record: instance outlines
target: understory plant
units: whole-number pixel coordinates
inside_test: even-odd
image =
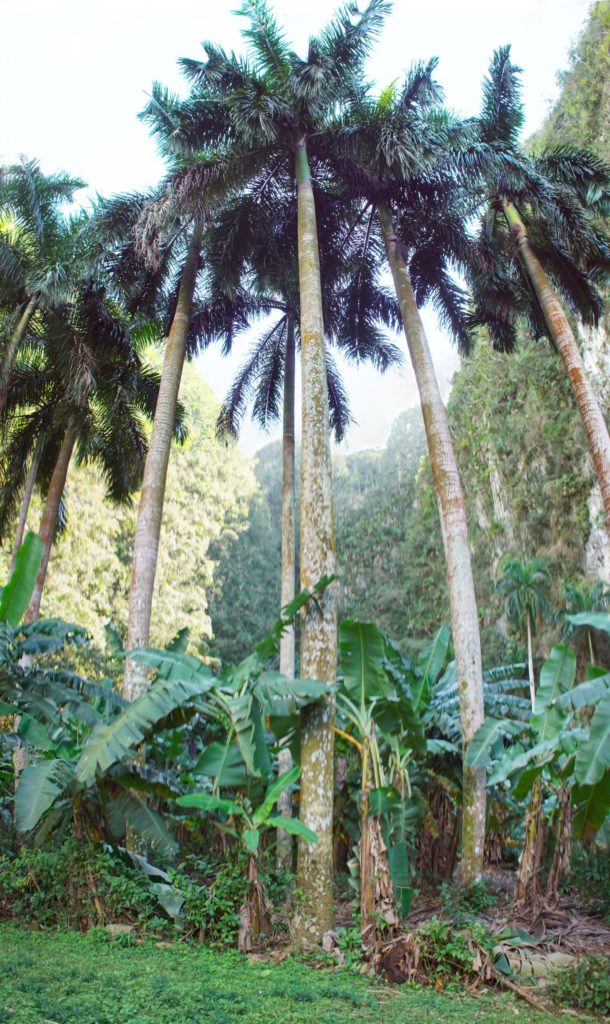
[[[526,722],[509,717],[501,718],[488,717],[476,736],[468,756],[473,760],[491,768],[490,785],[508,785],[517,800],[523,801],[538,788],[546,800],[531,799],[524,825],[524,843],[521,856],[517,900],[533,913],[543,889],[541,876],[545,849],[545,812],[554,821],[555,847],[544,895],[553,901],[557,900],[560,880],[570,872],[573,835],[589,843],[603,825],[610,806],[610,671],[598,665],[588,666],[583,680],[576,685],[577,664],[574,652],[567,644],[556,645],[542,667],[533,713]],[[573,626],[597,629],[610,634],[610,615],[603,612],[586,612],[568,617]]]

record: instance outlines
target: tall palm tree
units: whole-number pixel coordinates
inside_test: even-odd
[[[254,397],[253,416],[264,429],[282,415],[281,608],[292,601],[295,595],[295,356],[300,343],[299,316],[300,309],[296,244],[296,202],[286,175],[277,174],[272,190],[265,179],[254,181],[250,188],[225,205],[206,238],[206,259],[211,271],[211,290],[250,288],[248,301],[240,306],[240,317],[247,307],[251,315],[269,314],[263,332],[253,345],[232,386],[219,417],[219,428],[236,436],[248,402]],[[380,328],[398,326],[399,314],[396,302],[377,282],[377,265],[363,258],[357,231],[345,240],[346,211],[329,188],[318,188],[317,216],[323,230],[320,249],[322,299],[326,339],[344,351],[348,359],[372,362],[381,372],[403,360],[397,347],[390,343]],[[346,393],[329,351],[325,352],[330,425],[337,441],[341,441],[350,419]],[[295,676],[295,639],[293,627],[285,630],[280,641],[280,670],[289,677]],[[291,840],[280,831],[277,845],[279,866],[290,868]],[[228,321],[222,332],[229,339],[242,328],[227,305]],[[291,795],[288,789],[279,800],[283,816],[291,816]],[[287,747],[280,752],[279,771],[291,768],[291,755]]]
[[[387,0],[371,0],[361,14],[355,7],[344,7],[320,35],[310,40],[307,56],[302,59],[291,50],[264,0],[246,0],[239,12],[250,20],[244,33],[251,55],[247,62],[211,44],[205,44],[207,60],[181,62],[196,88],[209,89],[229,112],[237,140],[250,154],[250,160],[266,158],[270,175],[287,160],[293,165],[297,186],[297,247],[299,272],[302,387],[301,504],[301,588],[310,588],[321,578],[334,573],[334,534],[325,347],[316,207],[308,149],[310,139],[342,102],[351,81],[362,76],[364,62],[388,8]],[[305,896],[292,930],[298,944],[316,943],[332,924],[332,820],[334,703],[331,699],[303,711],[301,727],[301,820],[319,835],[318,844],[299,843],[298,877]],[[301,674],[332,682],[336,673],[336,609],[332,588],[325,590],[319,609],[307,609],[302,620],[301,647]]]
[[[52,308],[68,298],[78,276],[80,264],[78,250],[80,218],[71,223],[63,207],[72,201],[75,192],[85,186],[84,182],[63,172],[47,175],[42,172],[37,161],[22,158],[19,163],[3,168],[0,173],[0,305],[8,304],[15,314],[16,321],[5,342],[0,369],[0,412],[4,403],[8,381],[17,350],[23,340],[33,315],[38,308]]]
[[[436,61],[414,66],[400,87],[392,85],[375,101],[362,91],[355,90],[350,111],[336,121],[335,132],[320,140],[320,148],[352,194],[362,196],[361,216],[368,218],[367,245],[385,253],[392,274],[411,361],[418,386],[444,542],[453,639],[459,688],[464,751],[484,719],[481,648],[464,497],[447,419],[419,307],[429,301],[435,305],[443,325],[466,352],[471,342],[466,296],[456,284],[452,271],[467,263],[470,246],[467,234],[468,199],[457,185],[451,156],[472,143],[471,133],[440,107],[441,92],[433,78]],[[485,821],[485,773],[464,764],[461,877],[464,884],[473,881],[482,871]]]
[[[38,482],[46,495],[39,531],[45,546],[37,580],[27,614],[27,621],[37,620],[52,546],[58,523],[63,515],[63,494],[71,460],[75,449],[79,462],[96,462],[106,479],[108,496],[114,501],[126,501],[139,485],[146,449],[144,418],[152,416],[158,391],[158,376],[142,362],[137,350],[138,341],[112,304],[106,303],[104,289],[91,284],[82,288],[72,303],[44,313],[40,342],[23,347],[13,367],[5,411],[7,439],[1,462],[2,498],[2,528],[32,453],[37,460]]]
[[[585,322],[596,323],[602,310],[602,300],[596,285],[610,275],[610,241],[593,219],[607,214],[610,209],[610,169],[589,153],[564,147],[547,150],[535,159],[528,159],[519,149],[519,137],[523,122],[523,107],[520,99],[519,68],[512,64],[508,45],[495,52],[484,84],[482,109],[478,122],[480,139],[487,147],[504,150],[511,160],[495,164],[495,169],[479,182],[488,209],[480,239],[480,268],[474,284],[479,293],[479,320],[487,325],[497,346],[509,350],[515,343],[515,321],[521,314],[537,336],[545,334],[551,338],[568,375],[600,486],[607,519],[610,526],[610,435],[561,299]]]

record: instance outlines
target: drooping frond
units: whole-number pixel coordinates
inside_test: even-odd
[[[334,435],[337,442],[342,442],[353,419],[349,407],[349,400],[340,374],[334,358],[327,349],[326,354],[326,369],[329,411],[330,428]]]

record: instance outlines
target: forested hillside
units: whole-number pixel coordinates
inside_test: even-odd
[[[495,586],[500,560],[506,553],[529,559],[537,555],[549,559],[552,607],[565,608],[565,589],[581,588],[599,579],[610,583],[610,544],[582,428],[560,360],[548,341],[521,337],[517,351],[509,355],[494,353],[485,335],[455,375],[448,410],[468,507],[475,576],[486,663],[493,664],[515,651]],[[335,509],[342,613],[374,621],[399,641],[428,639],[448,616],[442,542],[420,410],[414,407],[398,415],[384,449],[334,455]],[[279,503],[282,452],[278,443],[260,450],[255,472],[263,493],[251,506],[249,527],[226,551],[217,578],[222,581],[211,606],[216,649],[225,657],[241,657],[274,618],[279,601]],[[610,149],[610,4],[596,3],[584,31],[571,50],[569,69],[558,74],[562,94],[530,145],[537,150],[550,143],[591,147],[607,159]],[[610,407],[610,359],[606,324],[586,332],[586,358],[606,412]],[[558,634],[552,621],[545,625],[542,647],[549,649]],[[253,608],[245,597],[248,578],[254,583],[259,599]],[[235,606],[244,609],[236,621],[229,616]]]
[[[187,438],[182,445],[175,444],[168,479],[168,498],[165,511],[152,633],[155,643],[165,644],[188,623],[192,648],[205,652],[212,633],[207,600],[214,584],[216,561],[210,546],[226,543],[239,535],[246,525],[249,503],[255,500],[256,484],[248,460],[244,459],[235,445],[218,441],[214,432],[219,404],[195,366],[186,366],[181,394],[186,413]],[[72,466],[66,489],[66,524],[51,557],[49,577],[42,612],[81,624],[90,632],[99,651],[108,651],[105,624],[111,625],[123,642],[127,623],[127,600],[138,494],[129,505],[113,505],[104,498],[104,480],[93,466]],[[30,529],[37,529],[42,503],[36,499],[28,517]],[[0,570],[5,577],[11,548],[6,545],[0,553]]]

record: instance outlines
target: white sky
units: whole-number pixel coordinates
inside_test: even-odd
[[[241,48],[239,30],[244,21],[233,14],[237,0],[0,0],[0,161],[15,159],[20,154],[39,158],[45,171],[64,169],[88,181],[91,191],[106,195],[153,185],[164,169],[144,126],[135,118],[155,78],[178,91],[184,88],[175,60],[181,56],[199,57],[201,39],[213,39],[227,48]],[[397,0],[369,66],[370,77],[382,87],[402,75],[413,60],[440,57],[437,77],[444,86],[448,103],[462,114],[475,114],[479,107],[481,83],[494,48],[511,42],[513,60],[523,68],[523,95],[526,111],[526,135],[538,128],[557,93],[555,73],[566,65],[568,49],[586,18],[592,0]],[[370,368],[345,368],[345,378],[356,423],[342,448],[349,450],[384,444],[393,418],[418,399],[411,369],[390,372],[382,377]],[[336,5],[330,0],[275,0],[275,9],[296,49],[303,51],[309,34],[318,32]],[[200,370],[221,398],[247,350],[247,342],[228,361],[212,350],[200,359]],[[425,311],[437,372],[445,394],[458,362],[454,350]],[[243,424],[242,445],[251,451],[267,440],[249,421]]]

